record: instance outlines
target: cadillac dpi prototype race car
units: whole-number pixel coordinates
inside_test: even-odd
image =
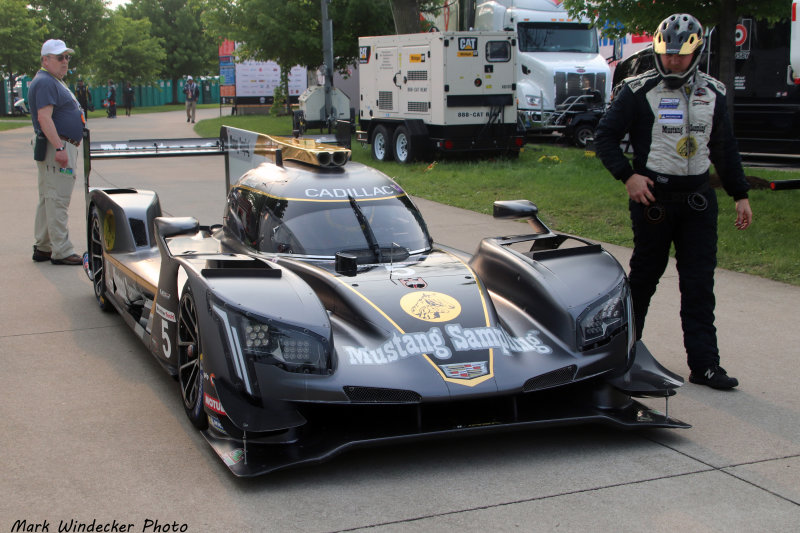
[[[155,192],[130,188],[89,188],[87,167],[87,253],[84,263],[101,309],[116,309],[162,365],[177,378],[186,414],[235,476],[248,476],[325,460],[349,448],[380,443],[545,426],[596,422],[627,428],[685,428],[690,426],[631,398],[671,396],[684,380],[661,366],[642,343],[634,340],[628,282],[618,262],[597,244],[552,232],[538,219],[536,206],[526,200],[495,202],[495,217],[530,220],[532,234],[483,239],[473,256],[434,244],[420,213],[404,190],[384,173],[349,160],[349,150],[298,139],[281,140],[224,126],[219,139],[92,143],[88,159],[217,153],[226,157],[226,201],[221,225],[202,226],[192,217],[164,217]]]

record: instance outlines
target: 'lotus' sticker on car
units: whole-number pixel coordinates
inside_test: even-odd
[[[458,317],[461,312],[461,305],[456,299],[443,293],[428,291],[411,293],[401,297],[400,304],[403,310],[408,314],[423,321],[434,322],[445,322],[450,321]]]

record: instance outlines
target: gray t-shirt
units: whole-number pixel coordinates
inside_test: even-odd
[[[37,133],[41,130],[38,120],[38,110],[49,105],[53,106],[52,118],[58,133],[75,141],[81,141],[83,132],[82,111],[75,97],[65,84],[44,70],[39,70],[28,88],[28,100],[31,112],[33,127]]]

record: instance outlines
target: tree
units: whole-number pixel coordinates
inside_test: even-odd
[[[707,28],[715,27],[714,34],[720,45],[716,65],[719,79],[725,84],[730,95],[734,90],[735,41],[735,28],[738,18],[744,15],[775,22],[788,16],[789,10],[786,0],[762,0],[758,2],[743,2],[735,0],[707,0],[703,2],[687,0],[564,0],[563,4],[573,16],[581,15],[587,18],[598,21],[604,35],[614,38],[629,33],[652,33],[663,19],[674,13],[691,13]],[[728,98],[729,111],[732,110],[733,98]]]
[[[162,41],[166,56],[159,74],[162,78],[173,79],[173,101],[177,101],[178,78],[190,74],[194,76],[211,74],[217,71],[217,49],[215,40],[206,32],[202,22],[202,15],[207,6],[207,2],[199,0],[131,0],[130,4],[124,5],[119,8],[124,15],[135,20],[148,19],[151,25],[152,35]]]
[[[419,33],[420,31],[424,31],[420,20],[423,13],[429,13],[434,14],[439,12],[445,4],[452,4],[459,0],[391,0],[391,8],[395,26],[395,30],[397,34]]]
[[[420,33],[420,10],[417,0],[392,0],[391,4],[396,33],[399,34]]]
[[[134,82],[138,84],[144,84],[156,81],[162,73],[166,55],[162,39],[151,35],[151,25],[148,19],[132,20],[119,11],[111,13],[102,33],[98,38],[97,51],[92,65],[91,76],[96,82],[103,82],[108,79]]]
[[[0,19],[0,40],[8,44],[0,49],[0,71],[3,75],[9,77],[9,84],[12,89],[16,81],[16,76],[25,73],[34,74],[40,65],[40,52],[43,41],[44,31],[43,21],[37,13],[29,8],[27,0],[0,0],[0,11],[3,15]]]
[[[75,50],[76,61],[81,65],[70,68],[79,68],[90,61],[94,54],[94,48],[103,29],[106,10],[104,0],[35,0],[28,3],[44,17],[46,26],[45,39],[54,38],[64,40],[69,47]]]
[[[281,67],[281,84],[288,95],[288,73],[294,65],[315,68],[323,63],[322,42],[321,7],[320,0],[240,0],[231,2],[226,0],[208,0],[204,21],[218,38],[236,41],[240,45],[237,49],[237,60],[275,61]],[[356,60],[358,53],[358,36],[391,33],[392,23],[389,0],[331,0],[328,9],[333,25],[334,51],[334,68],[342,72]]]

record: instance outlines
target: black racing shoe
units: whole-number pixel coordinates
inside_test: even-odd
[[[734,388],[738,386],[738,379],[728,376],[726,371],[719,365],[714,367],[710,367],[702,371],[691,371],[689,381],[695,384],[705,385],[715,389],[725,390]]]

